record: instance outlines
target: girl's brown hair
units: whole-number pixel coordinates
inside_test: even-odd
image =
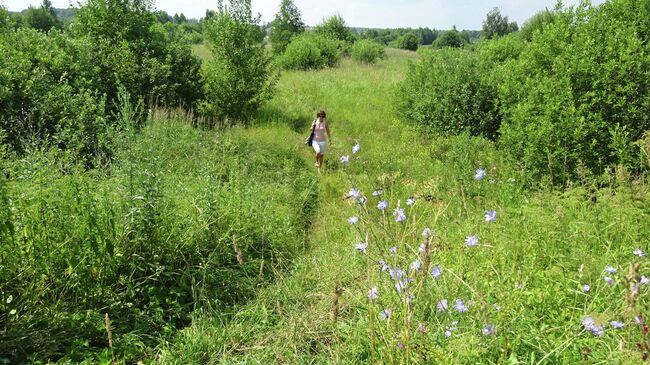
[[[325,118],[326,116],[326,115],[325,111],[322,110],[318,112],[316,116],[318,117],[322,117]]]

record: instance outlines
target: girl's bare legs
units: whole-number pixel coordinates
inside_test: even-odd
[[[319,168],[323,166],[324,155],[320,154],[317,159],[318,159],[318,162]]]

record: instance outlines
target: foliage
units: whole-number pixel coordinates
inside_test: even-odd
[[[325,67],[325,58],[321,57],[321,52],[318,46],[313,41],[314,36],[306,35],[306,34],[294,38],[287,47],[282,58],[281,64],[286,69],[302,70],[319,69]]]
[[[280,9],[272,23],[272,28],[269,38],[273,48],[273,52],[277,55],[283,54],[292,38],[304,32],[305,27],[301,17],[299,9],[294,4],[293,0],[281,0]]]
[[[87,44],[72,40],[60,33],[54,31],[47,35],[31,29],[22,29],[9,33],[0,38],[0,48],[2,67],[0,74],[0,129],[4,129],[8,136],[8,142],[16,151],[24,151],[31,142],[42,142],[76,151],[82,156],[97,156],[105,152],[107,146],[102,142],[106,123],[105,101],[104,97],[85,85],[79,69],[91,69],[90,64],[86,64],[75,58],[76,53],[84,50]]]
[[[650,69],[648,19],[650,8],[647,3],[627,0],[617,0],[595,7],[584,4],[578,7],[539,13],[525,26],[523,31],[495,39],[482,41],[466,63],[455,53],[439,53],[423,60],[424,65],[437,56],[440,64],[458,64],[458,68],[434,65],[416,66],[411,70],[403,87],[399,105],[403,117],[428,126],[434,125],[433,131],[454,134],[468,128],[472,134],[481,134],[492,139],[499,138],[500,147],[518,159],[536,179],[546,178],[555,184],[564,184],[580,175],[600,175],[609,167],[622,164],[631,171],[639,172],[645,169],[644,158],[637,142],[650,127],[648,84]],[[447,96],[447,90],[454,90],[462,97]],[[452,78],[462,70],[468,76]],[[468,110],[475,110],[475,117],[468,116]],[[443,42],[444,34],[436,42]]]
[[[557,13],[553,22],[545,25],[542,33],[537,32],[515,63],[507,63],[500,72],[504,75],[500,95],[504,117],[500,144],[524,163],[536,176],[545,175],[554,182],[564,182],[575,177],[580,167],[599,175],[608,166],[622,163],[635,172],[644,167],[638,149],[634,144],[650,126],[650,116],[647,112],[650,105],[649,83],[650,67],[648,21],[650,6],[643,2],[620,0],[607,3],[596,8],[581,6],[574,10],[565,10]]]
[[[420,62],[413,64],[409,70],[406,80],[402,83],[397,93],[397,110],[403,120],[422,126],[435,133],[445,135],[455,135],[467,130],[474,135],[481,135],[492,139],[496,138],[499,125],[499,117],[496,102],[496,89],[484,82],[482,74],[479,68],[477,55],[470,51],[448,48],[425,54]]]
[[[207,26],[207,37],[210,43],[213,58],[207,62],[204,69],[205,89],[206,98],[201,107],[202,113],[210,116],[245,121],[251,117],[265,101],[271,97],[276,78],[271,66],[271,58],[267,55],[263,42],[263,35],[259,26],[259,18],[253,18],[251,8],[250,0],[232,0],[229,7],[220,2],[217,14],[212,18]]]
[[[526,40],[531,41],[533,36],[536,32],[542,32],[545,26],[552,23],[555,17],[555,13],[547,9],[539,12],[534,15],[524,23],[520,31],[522,35]]]
[[[372,64],[376,62],[385,56],[385,50],[383,46],[373,41],[369,40],[360,40],[355,43],[352,47],[351,51],[351,55],[352,59],[358,62],[368,64]]]
[[[468,36],[460,32],[454,27],[453,29],[445,32],[440,35],[432,45],[436,48],[447,48],[445,47],[460,48],[465,44],[470,42]]]
[[[30,6],[26,11],[24,17],[24,24],[28,27],[42,31],[47,32],[54,28],[61,28],[61,24],[56,15],[49,0],[44,0],[41,6],[37,8]]]
[[[391,44],[404,35],[408,33],[414,33],[418,38],[418,44],[425,45],[431,45],[436,39],[438,37],[439,31],[428,29],[430,28],[419,28],[415,29],[409,28],[385,29],[368,29],[363,31],[360,35],[360,39],[369,39],[382,44],[387,45]]]
[[[88,75],[100,92],[106,94],[110,102],[116,99],[119,84],[123,84],[135,98],[145,98],[146,102],[173,107],[180,106],[193,107],[201,95],[200,63],[191,53],[189,46],[167,34],[151,12],[151,3],[147,0],[90,0],[80,10],[70,28],[75,37],[89,39],[94,46],[89,52],[97,59],[106,60]],[[171,73],[183,69],[183,73],[179,76]]]
[[[31,358],[37,361],[60,361],[98,363],[103,349],[107,348],[104,312],[110,316],[115,354],[122,363],[134,363],[142,359],[146,348],[154,348],[158,341],[171,338],[174,328],[189,325],[193,313],[222,310],[253,295],[255,288],[264,284],[299,251],[317,199],[313,177],[287,144],[245,140],[237,130],[218,135],[193,128],[188,120],[156,118],[137,133],[134,128],[140,111],[123,96],[119,116],[122,128],[116,139],[116,162],[105,170],[85,170],[68,157],[55,151],[35,150],[24,158],[8,161],[0,174],[0,248],[0,325],[4,329],[0,340],[0,357],[14,363],[25,363]]]
[[[487,15],[486,19],[483,23],[482,30],[482,36],[488,39],[504,36],[508,34],[513,32],[518,31],[518,26],[516,22],[509,22],[507,16],[503,16],[499,8],[493,8]]]
[[[337,65],[341,58],[341,42],[331,38],[312,33],[304,33],[299,36],[295,37],[288,46],[280,61],[282,66],[286,69],[302,70],[319,69],[327,67],[333,67]]]
[[[396,40],[395,45],[397,48],[409,50],[414,51],[416,51],[418,47],[418,39],[416,35],[412,33],[407,33],[402,36]]]
[[[8,31],[10,28],[11,23],[10,22],[10,17],[8,11],[1,4],[0,6],[0,33],[3,32]]]
[[[334,15],[330,17],[323,20],[323,22],[316,26],[315,31],[319,35],[341,41],[348,45],[353,43],[356,39],[354,35],[351,31],[347,26],[343,18],[339,15]]]

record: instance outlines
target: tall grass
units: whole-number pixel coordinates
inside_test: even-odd
[[[314,178],[291,146],[244,138],[241,129],[210,132],[198,130],[183,119],[155,117],[136,132],[137,110],[125,102],[120,115],[124,123],[115,139],[117,154],[113,163],[100,169],[86,170],[75,162],[74,156],[51,150],[35,150],[20,159],[4,158],[0,178],[0,329],[0,357],[18,363],[29,360],[51,360],[100,362],[106,358],[108,345],[104,321],[105,313],[110,315],[116,356],[120,361],[129,362],[143,358],[158,341],[172,335],[176,328],[188,325],[194,313],[219,311],[246,299],[271,280],[274,271],[288,267],[290,261],[303,247],[304,233],[311,223],[311,212],[317,201]]]

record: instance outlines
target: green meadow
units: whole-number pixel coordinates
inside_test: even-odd
[[[293,1],[283,0],[275,21],[264,25],[253,14],[250,0],[230,0],[197,21],[155,10],[154,3],[135,0],[90,0],[63,23],[48,0],[20,15],[0,10],[0,364],[188,364],[644,364],[650,355],[650,261],[650,194],[647,176],[650,165],[648,1],[617,0],[538,12],[520,27],[493,8],[480,31],[415,29],[351,29],[338,14],[307,30]],[[314,150],[304,142],[319,110],[325,110],[332,135],[323,166],[316,168]]]
[[[419,133],[396,119],[391,107],[395,87],[417,56],[408,51],[388,50],[388,57],[374,66],[361,66],[345,59],[339,68],[320,71],[283,73],[276,94],[255,126],[243,131],[244,138],[282,141],[297,148],[307,167],[316,175],[310,150],[302,145],[314,110],[326,109],[334,135],[323,174],[317,177],[318,202],[304,248],[287,271],[280,272],[273,283],[257,292],[254,299],[223,312],[196,317],[193,323],[160,348],[160,362],[173,364],[300,363],[499,363],[517,364],[560,363],[638,363],[641,355],[634,345],[644,337],[632,317],[648,311],[648,301],[642,294],[634,304],[626,300],[626,279],[633,264],[639,263],[638,273],[648,273],[648,260],[634,256],[633,249],[647,246],[649,201],[646,183],[613,171],[609,185],[601,188],[585,185],[563,189],[528,190],[526,172],[500,155],[491,141],[465,135],[448,139]],[[407,329],[393,306],[393,323],[377,323],[376,313],[395,302],[391,281],[382,278],[379,265],[369,257],[389,259],[388,247],[398,246],[398,259],[412,257],[421,241],[420,232],[427,226],[433,231],[431,259],[444,268],[442,280],[415,297],[417,322]],[[412,196],[416,203],[407,209],[407,224],[368,241],[368,255],[358,254],[354,244],[365,239],[346,220],[361,208],[345,196],[355,187],[368,197],[367,209],[375,212],[378,199],[370,193],[381,188],[389,204],[388,214],[374,218],[390,222],[392,209]],[[588,314],[603,324],[615,320],[625,321],[625,328],[597,338],[584,330],[580,320]],[[441,298],[464,298],[469,310],[462,314],[436,315],[434,307]],[[603,279],[608,264],[616,268],[616,285],[610,288]],[[469,250],[464,243],[466,236],[481,232],[479,245]],[[481,331],[487,322],[496,325],[496,336],[482,336]],[[371,286],[379,287],[380,299],[372,303],[366,295]],[[488,224],[482,219],[487,210],[497,210],[497,221]],[[411,332],[412,347],[407,350],[400,345],[406,330]],[[484,181],[474,181],[474,170],[482,166],[487,172]],[[443,334],[457,320],[456,329],[448,339]],[[350,155],[349,166],[338,162],[341,155]],[[426,325],[425,335],[415,330],[419,322]],[[355,142],[362,147],[356,155],[350,152]],[[587,294],[581,289],[586,283],[592,288]]]

